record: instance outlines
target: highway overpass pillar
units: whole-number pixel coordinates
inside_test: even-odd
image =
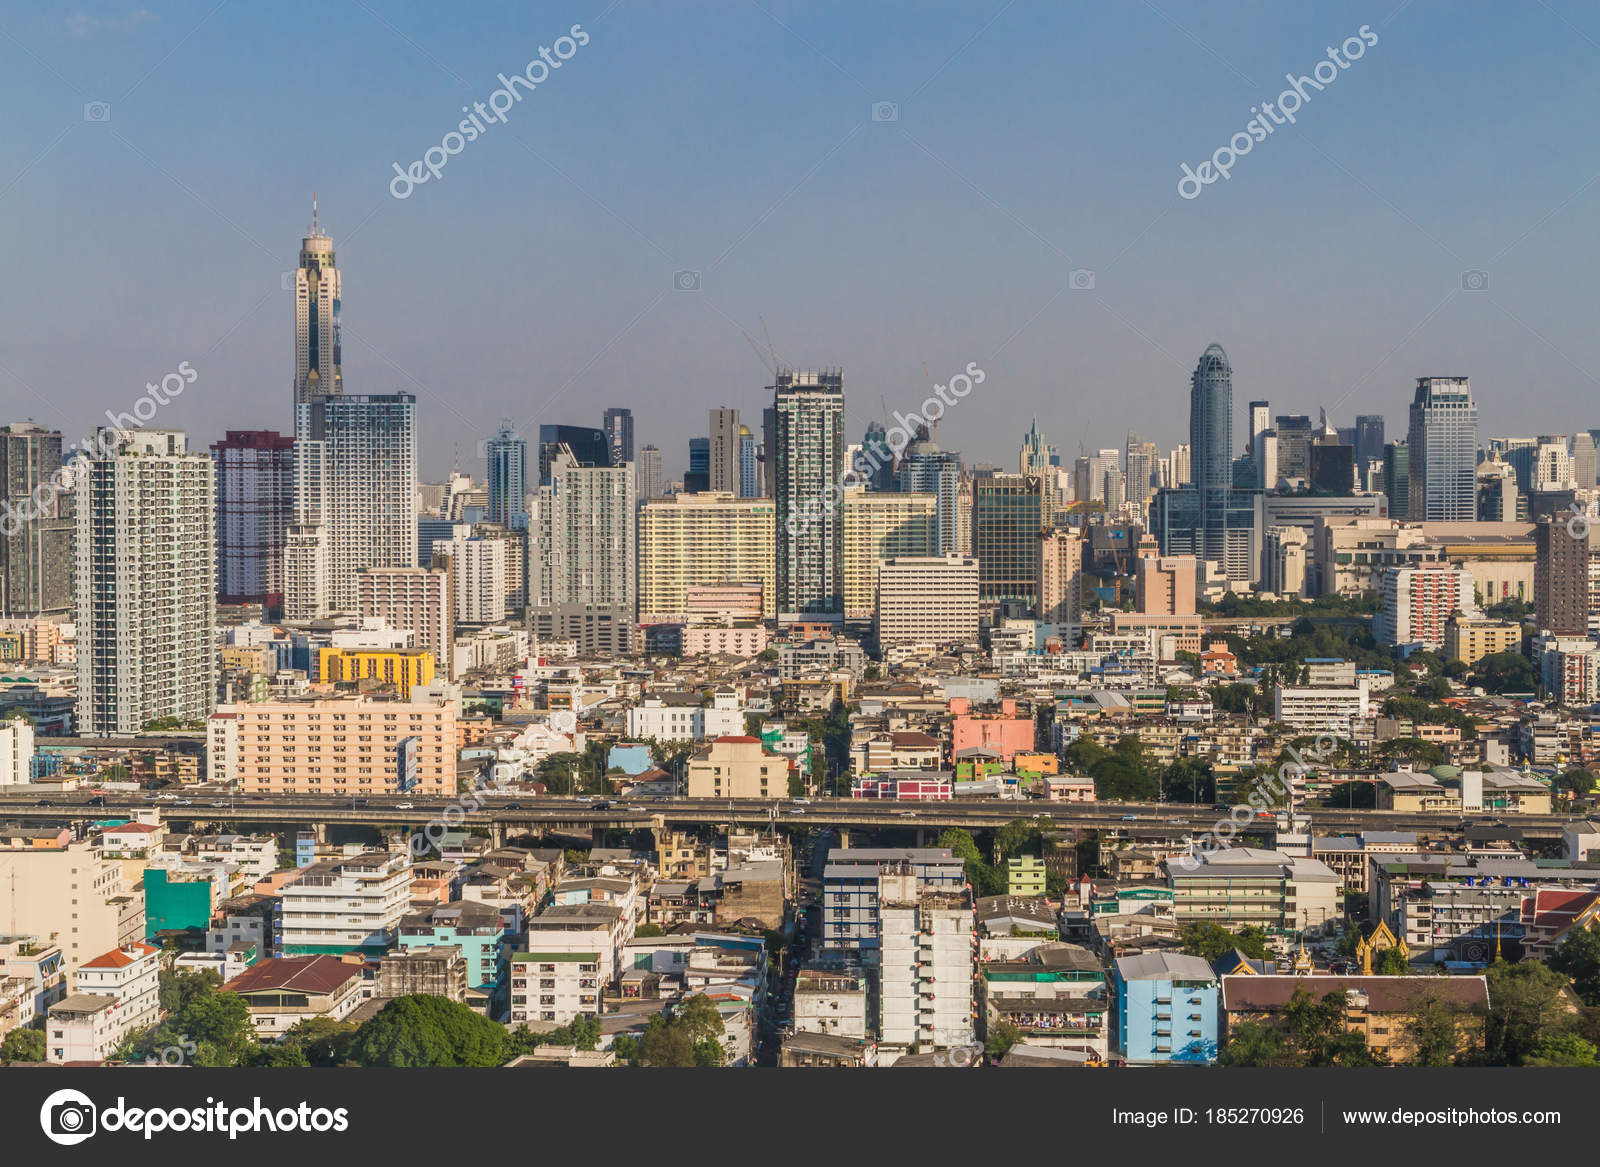
[[[838,845],[840,849],[848,849],[851,845],[850,831],[848,827],[841,826],[838,831]]]

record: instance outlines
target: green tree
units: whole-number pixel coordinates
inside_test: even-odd
[[[1006,882],[1004,873],[988,863],[970,833],[960,828],[948,828],[939,835],[938,846],[949,849],[955,857],[962,859],[966,876],[978,896],[1003,894]]]
[[[696,1044],[720,1037],[725,1033],[724,1023],[713,1002],[705,994],[696,994],[674,1009],[673,1023],[683,1027],[692,1042]]]
[[[1562,994],[1567,981],[1565,975],[1537,962],[1527,961],[1512,965],[1500,959],[1488,968],[1489,1008],[1485,1057],[1491,1064],[1520,1066],[1544,1037],[1568,1030],[1574,1019]]]
[[[1398,948],[1386,948],[1379,952],[1374,963],[1374,971],[1375,975],[1400,976],[1407,975],[1410,971],[1409,963]]]
[[[358,1029],[351,1042],[348,1056],[360,1066],[409,1067],[499,1066],[505,1062],[506,1029],[478,1014],[466,1006],[443,997],[415,995],[393,999]]]
[[[29,1028],[17,1028],[8,1033],[0,1044],[0,1064],[44,1062],[46,1055],[46,1038],[43,1031]]]
[[[1000,1020],[990,1027],[984,1044],[986,1053],[993,1058],[1002,1057],[1024,1038],[1021,1029],[1006,1021]]]
[[[1596,1045],[1573,1033],[1562,1032],[1545,1035],[1537,1040],[1524,1059],[1523,1064],[1529,1066],[1558,1067],[1600,1067]]]
[[[665,935],[664,929],[660,925],[653,923],[639,924],[635,932],[636,938],[657,938]]]
[[[174,1048],[183,1052],[187,1063],[204,1067],[234,1067],[252,1064],[258,1051],[248,1008],[240,996],[220,990],[221,978],[212,971],[193,972],[168,970],[159,974],[158,998],[169,1014],[157,1025],[126,1036],[117,1053],[117,1060],[142,1061]]]
[[[1450,1066],[1458,1060],[1462,1011],[1456,1003],[1438,993],[1424,992],[1416,998],[1403,1023],[1403,1030],[1415,1046],[1414,1064],[1430,1067]],[[1380,965],[1382,957],[1399,950],[1386,948],[1380,955]]]
[[[638,1044],[636,1056],[638,1064],[651,1067],[686,1068],[696,1065],[694,1044],[683,1027],[675,1024],[658,1015],[651,1020]]]
[[[1244,1022],[1230,1028],[1227,1043],[1219,1056],[1219,1064],[1224,1066],[1287,1067],[1303,1064],[1295,1051],[1289,1047],[1282,1033],[1274,1027],[1257,1022]]]
[[[1571,929],[1560,949],[1548,960],[1550,968],[1571,978],[1574,990],[1585,1005],[1600,1006],[1600,933],[1591,928]]]
[[[1176,759],[1163,770],[1160,782],[1163,795],[1168,801],[1184,800],[1194,803],[1212,802],[1215,798],[1215,782],[1212,764],[1207,758],[1190,756]]]
[[[1596,782],[1594,774],[1585,769],[1575,767],[1569,769],[1555,779],[1555,786],[1572,796],[1580,797],[1589,795],[1595,787]]]
[[[1504,652],[1487,655],[1479,659],[1468,678],[1469,683],[1491,693],[1522,692],[1536,692],[1539,687],[1538,679],[1529,660],[1519,653]]]
[[[1184,953],[1202,958],[1210,964],[1236,947],[1251,959],[1265,959],[1267,955],[1267,935],[1262,930],[1248,926],[1233,934],[1220,925],[1209,922],[1195,922],[1184,925],[1179,934],[1180,947]]]

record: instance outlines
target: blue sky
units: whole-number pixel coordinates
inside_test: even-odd
[[[1600,171],[1595,156],[1600,9],[1575,3],[1139,3],[600,3],[479,5],[113,1],[31,7],[0,27],[7,155],[0,167],[0,222],[10,274],[0,293],[0,398],[7,420],[29,416],[77,435],[187,359],[200,379],[152,423],[185,427],[206,443],[228,428],[291,427],[292,311],[280,274],[292,267],[316,191],[343,270],[346,389],[419,394],[425,475],[443,472],[459,443],[464,468],[480,471],[475,444],[500,422],[596,424],[608,404],[634,409],[638,441],[659,444],[674,475],[712,405],[736,405],[758,423],[768,377],[762,317],[784,364],[843,367],[853,435],[887,410],[913,410],[937,380],[975,361],[989,376],[943,423],[941,440],[974,460],[1010,465],[1032,415],[1063,453],[1120,443],[1129,427],[1167,447],[1187,437],[1187,371],[1212,339],[1233,359],[1236,417],[1257,397],[1281,412],[1384,413],[1397,434],[1417,375],[1471,375],[1486,435],[1596,427],[1600,336],[1592,327]],[[1366,24],[1379,42],[1195,200],[1179,198],[1180,163],[1198,167],[1287,85]],[[590,42],[404,201],[388,184],[500,85],[577,23]],[[676,271],[699,271],[699,290],[675,290]],[[109,121],[85,121],[85,103],[108,102]],[[1481,268],[1489,287],[1464,290],[1462,272]],[[873,120],[877,102],[895,103],[896,121]],[[1093,288],[1073,288],[1073,270],[1093,271]]]

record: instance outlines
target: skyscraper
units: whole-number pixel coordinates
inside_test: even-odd
[[[998,474],[973,479],[973,551],[980,564],[980,603],[989,610],[1010,602],[1029,612],[1038,607],[1040,535],[1047,525],[1043,513],[1043,495],[1041,479],[1033,476]]]
[[[525,530],[527,526],[527,443],[511,426],[503,424],[488,442],[486,449],[486,465],[488,481],[488,501],[487,520],[513,530]]]
[[[634,437],[634,421],[631,409],[616,407],[612,407],[605,410],[602,427],[607,437],[612,452],[611,463],[615,465],[635,460]]]
[[[550,462],[560,447],[564,446],[570,457],[580,465],[601,467],[619,464],[614,457],[611,444],[604,429],[556,424],[542,424],[539,430],[539,485],[548,483]]]
[[[529,598],[536,629],[548,630],[555,639],[586,639],[585,634],[562,635],[562,629],[593,629],[604,623],[611,644],[631,646],[636,610],[636,505],[634,465],[585,465],[560,446],[551,457],[549,481],[540,486],[536,526],[536,553],[529,554],[533,567]],[[599,640],[580,646],[591,652],[601,649]]]
[[[739,481],[738,496],[742,498],[756,498],[762,495],[759,452],[758,443],[746,424],[739,427]]]
[[[688,466],[683,483],[685,493],[702,493],[710,490],[710,437],[697,437],[690,439],[689,446]]]
[[[210,447],[216,464],[216,495],[217,581],[219,602],[281,604],[284,587],[284,552],[286,531],[294,519],[294,438],[271,431],[227,431],[225,438]]]
[[[314,396],[298,406],[296,432],[296,519],[287,541],[286,560],[299,560],[286,587],[285,616],[292,621],[357,610],[355,574],[364,568],[408,566],[415,561],[417,532],[417,457],[415,427],[415,397],[409,393]]]
[[[962,464],[959,452],[942,450],[925,429],[919,426],[917,439],[908,446],[900,460],[896,484],[899,491],[934,494],[937,498],[936,521],[937,540],[934,553],[941,555],[962,553],[959,532],[962,491]]]
[[[662,497],[665,493],[660,450],[656,446],[647,444],[639,452],[636,468],[638,497],[642,502]]]
[[[1312,435],[1312,423],[1308,415],[1279,415],[1276,419],[1275,429],[1278,436],[1278,474],[1284,478],[1306,478],[1309,473],[1309,445]]]
[[[1404,518],[1409,516],[1409,451],[1406,441],[1385,444],[1383,462],[1383,489],[1388,501],[1388,513],[1391,518]]]
[[[62,471],[62,434],[27,421],[0,427],[0,617],[69,616],[72,610],[73,502],[70,473]]]
[[[1467,377],[1419,377],[1410,410],[1409,449],[1409,518],[1424,521],[1472,521],[1476,516],[1477,414]]]
[[[1534,530],[1535,552],[1534,604],[1538,630],[1559,636],[1584,637],[1600,633],[1600,539],[1590,527],[1579,528],[1562,517],[1539,520]]]
[[[1385,419],[1383,415],[1357,415],[1355,429],[1355,456],[1358,465],[1381,460],[1383,456],[1385,443]]]
[[[1571,440],[1572,475],[1577,488],[1587,490],[1596,485],[1597,475],[1600,471],[1600,459],[1594,439],[1588,431],[1578,431]]]
[[[709,488],[714,491],[724,491],[737,495],[740,489],[739,468],[739,441],[740,427],[738,410],[730,407],[718,407],[709,410]]]
[[[296,345],[294,399],[295,407],[317,395],[338,395],[343,393],[340,323],[341,282],[331,238],[320,230],[314,197],[312,229],[302,240],[298,267],[295,274]]]
[[[845,472],[844,395],[841,370],[795,371],[780,369],[770,390],[774,395],[774,441],[767,454],[775,461],[777,607],[780,615],[843,615],[843,477]]]
[[[1231,425],[1232,392],[1230,364],[1221,346],[1213,342],[1201,357],[1191,378],[1190,424],[1192,480],[1200,495],[1199,501],[1204,525],[1204,558],[1221,562],[1226,558],[1226,512],[1229,493],[1232,489],[1233,457]]]
[[[75,613],[77,628],[77,731],[92,736],[133,735],[153,720],[170,716],[193,722],[208,717],[215,703],[215,655],[212,642],[216,611],[215,509],[216,501],[215,463],[204,453],[188,453],[183,431],[126,429],[110,450],[80,457],[74,470],[76,538]]]

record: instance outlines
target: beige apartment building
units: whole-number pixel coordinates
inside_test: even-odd
[[[61,948],[70,985],[76,990],[79,967],[89,960],[140,940],[145,928],[143,889],[123,879],[123,866],[118,860],[106,857],[98,841],[68,842],[65,833],[53,840],[38,832],[0,840],[0,920],[10,935],[32,935]]]
[[[358,573],[356,583],[359,612],[362,617],[380,617],[392,628],[411,632],[415,635],[414,647],[432,652],[439,671],[446,678],[452,677],[455,613],[449,562],[442,557],[431,567],[404,567],[370,568]]]
[[[448,795],[456,792],[456,710],[450,700],[385,701],[354,698],[245,703],[221,706],[208,722],[208,771],[212,781],[235,782],[239,791],[257,793],[360,795],[406,792],[422,795]]]
[[[1523,636],[1521,624],[1517,622],[1477,619],[1459,615],[1450,621],[1446,628],[1443,654],[1448,661],[1458,659],[1470,666],[1485,656],[1505,652],[1520,652]]]
[[[685,622],[690,612],[689,593],[704,586],[743,582],[761,584],[764,617],[775,618],[775,502],[771,499],[741,499],[728,492],[705,492],[646,502],[638,511],[638,608],[640,624]]]
[[[926,557],[938,554],[937,495],[930,493],[869,492],[864,489],[846,488],[842,504],[844,553],[843,580],[845,618],[853,620],[868,620],[875,616],[879,565],[883,560],[898,557]]]
[[[709,747],[693,757],[687,766],[686,795],[690,798],[786,798],[788,794],[788,776],[792,764],[788,758],[767,750],[758,738],[743,736],[724,736],[714,740]]]

